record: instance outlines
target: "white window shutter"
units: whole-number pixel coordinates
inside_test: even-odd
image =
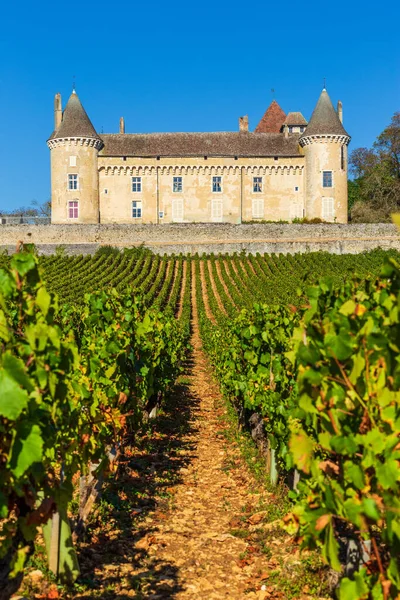
[[[253,218],[264,218],[264,199],[260,199],[256,198],[258,199],[253,199],[252,204],[252,208]]]
[[[212,199],[211,206],[211,216],[213,220],[217,221],[221,221],[223,217],[223,203],[221,198],[214,198],[216,199]]]
[[[183,221],[183,199],[181,198],[177,198],[172,200],[172,220],[175,222],[179,222]]]
[[[322,200],[322,218],[326,220],[333,220],[335,215],[334,206],[334,199],[325,197]]]

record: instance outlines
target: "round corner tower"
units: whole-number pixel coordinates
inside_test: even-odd
[[[51,189],[52,223],[65,224],[83,223],[90,224],[99,223],[100,218],[99,211],[98,153],[103,144],[101,139],[96,132],[75,91],[73,91],[63,113],[61,109],[61,97],[59,93],[55,97],[55,130],[47,143],[51,152]]]
[[[347,223],[348,217],[348,186],[347,151],[350,137],[343,127],[341,103],[338,104],[338,114],[334,108],[327,92],[324,88],[305,131],[298,140],[305,156],[305,217],[310,218],[320,218],[329,222]]]

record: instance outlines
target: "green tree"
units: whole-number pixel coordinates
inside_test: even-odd
[[[378,137],[371,149],[363,148],[355,149],[350,156],[350,169],[355,179],[349,184],[349,208],[352,220],[360,222],[368,222],[391,221],[391,213],[400,211],[400,112],[394,114],[390,124]]]

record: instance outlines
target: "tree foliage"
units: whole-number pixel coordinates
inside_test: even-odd
[[[353,221],[368,222],[390,221],[390,217],[393,212],[399,211],[400,207],[400,111],[393,115],[391,122],[378,137],[371,149],[365,148],[355,149],[350,156],[350,169],[355,178],[349,188],[349,207]]]

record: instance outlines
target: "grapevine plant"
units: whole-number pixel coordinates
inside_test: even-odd
[[[78,434],[84,414],[80,411],[80,392],[73,382],[78,363],[78,353],[76,343],[71,335],[65,336],[56,322],[59,311],[56,296],[47,292],[40,279],[36,258],[27,252],[13,256],[8,270],[0,270],[0,506],[0,586],[2,597],[7,598],[18,588],[22,578],[22,569],[28,555],[32,553],[38,526],[48,520],[57,505],[66,505],[72,496],[71,478],[81,465],[82,440]],[[64,480],[60,478],[63,464]]]
[[[343,577],[338,596],[343,600],[399,598],[400,592],[400,329],[399,319],[400,265],[392,258],[385,268],[381,279],[361,285],[356,280],[336,289],[329,280],[309,291],[310,307],[296,336],[296,346],[291,357],[298,370],[299,411],[291,423],[290,448],[294,464],[301,473],[297,494],[297,503],[289,520],[289,529],[301,536],[304,547],[321,547],[324,555],[333,568],[340,570],[340,551],[343,540],[353,539],[365,557],[365,563],[352,579]]]
[[[64,305],[60,308],[55,294],[47,291],[42,281],[37,256],[23,251],[12,257],[7,268],[0,271],[0,599],[7,599],[18,589],[27,557],[33,552],[38,526],[46,523],[55,511],[65,514],[72,497],[74,474],[86,474],[93,461],[98,465],[96,475],[105,470],[110,459],[110,450],[117,450],[127,436],[132,441],[142,419],[143,412],[150,398],[160,399],[173,383],[180,371],[187,346],[187,335],[171,313],[162,314],[147,306],[128,289],[124,295],[112,290],[86,295],[81,308]]]

